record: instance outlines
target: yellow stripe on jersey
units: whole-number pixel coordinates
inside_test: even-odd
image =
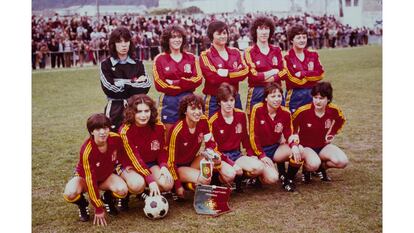
[[[289,106],[291,99],[292,93],[293,95],[293,90],[291,89],[289,90],[288,91],[286,96],[285,105],[288,109],[289,107]]]
[[[183,121],[180,121],[173,130],[171,134],[171,139],[170,137],[168,153],[169,154],[168,159],[168,166],[172,176],[174,180],[178,180],[178,176],[174,168],[175,156],[175,151],[177,136],[178,134],[181,130],[183,126]]]
[[[248,113],[249,116],[250,114],[251,102],[254,89],[253,87],[249,87],[248,90],[247,99],[246,106],[246,110]]]
[[[302,112],[311,108],[312,104],[313,103],[309,103],[309,104],[304,105],[298,108],[294,113],[292,117],[292,120],[296,120],[294,119]]]
[[[210,49],[206,49],[208,50],[202,52],[200,56],[204,65],[208,67],[210,70],[210,71],[214,72],[218,73],[217,72],[216,68],[212,65],[211,65],[210,61],[209,61],[207,56],[207,52],[210,52]]]
[[[144,169],[138,161],[130,145],[129,144],[128,139],[126,134],[130,127],[130,124],[125,124],[123,128],[121,130],[121,138],[123,142],[124,147],[127,154],[134,167],[137,171],[142,173],[145,177],[146,176],[150,175],[150,171],[149,173],[148,169]]]
[[[98,198],[95,192],[93,184],[91,171],[88,158],[92,149],[92,145],[89,141],[86,147],[82,156],[83,160],[82,159],[83,166],[85,173],[85,179],[87,186],[88,192],[90,199],[94,202],[97,207],[101,207],[103,206],[103,202]]]
[[[218,119],[218,112],[217,112],[213,114],[208,121],[209,123],[209,127],[211,132],[213,132],[212,126],[213,126],[214,121]]]
[[[180,89],[180,86],[170,85],[160,78],[158,73],[156,63],[159,57],[163,55],[165,55],[165,53],[162,53],[158,55],[154,58],[153,71],[154,81],[159,84],[162,88],[169,88],[176,89]]]
[[[161,93],[159,97],[159,101],[158,112],[158,117],[157,115],[158,120],[161,120],[161,117],[163,116],[161,116],[163,104],[163,101],[165,94]]]
[[[206,95],[205,106],[205,113],[208,117],[209,115],[209,108],[211,99],[211,95]]]
[[[109,136],[114,137],[119,137],[121,136],[117,133],[113,132],[109,132]]]
[[[263,103],[262,102],[255,104],[253,107],[250,118],[249,136],[252,148],[256,155],[259,156],[260,154],[260,152],[257,147],[256,143],[254,139],[254,130],[255,126],[254,124],[256,116],[256,113],[257,109],[263,106]]]
[[[330,103],[329,102],[328,107],[335,109],[336,110],[337,110],[339,117],[341,117],[343,119],[343,123],[339,129],[338,129],[337,133],[339,133],[342,129],[346,121],[346,119],[342,111],[336,104]]]
[[[248,47],[245,52],[246,63],[247,62],[249,64],[251,73],[253,74],[251,75],[257,76],[258,74],[258,72],[257,72],[255,63],[252,61],[251,54],[251,49],[254,47]]]

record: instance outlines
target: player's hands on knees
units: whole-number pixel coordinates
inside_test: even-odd
[[[150,190],[150,194],[149,195],[151,196],[160,195],[160,191],[158,186],[156,182],[154,181],[152,182],[148,185]]]
[[[268,157],[264,157],[260,160],[267,166],[274,166],[274,165],[273,161],[269,158]]]
[[[235,164],[233,166],[234,171],[235,169],[236,175],[242,175],[243,174],[243,170],[242,169],[239,165]]]
[[[180,198],[184,198],[184,189],[185,188],[181,187],[177,189],[176,190],[177,197],[178,195]]]
[[[99,226],[107,226],[107,223],[105,217],[105,212],[103,212],[99,214],[95,214],[93,224]]]
[[[302,158],[299,146],[297,145],[293,145],[291,149],[293,158],[296,163],[300,163],[302,160]],[[303,148],[302,146],[302,150],[303,152]]]
[[[170,173],[166,167],[162,167],[160,170],[160,178],[163,177],[164,177],[165,180],[166,178],[166,183],[171,184],[173,181],[173,179]]]

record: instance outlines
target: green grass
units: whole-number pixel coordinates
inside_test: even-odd
[[[85,123],[88,116],[96,112],[102,112],[106,102],[105,97],[100,87],[97,67],[51,71],[34,71],[32,77],[32,232],[382,232],[382,48],[377,46],[368,47],[319,51],[321,60],[326,72],[325,80],[330,81],[334,88],[334,102],[342,108],[347,119],[343,132],[335,139],[335,143],[345,150],[350,159],[350,165],[345,170],[328,170],[334,182],[326,183],[315,181],[310,185],[298,184],[298,193],[287,193],[281,190],[280,185],[272,187],[265,187],[261,190],[247,189],[244,194],[232,194],[229,206],[235,211],[216,218],[197,215],[192,207],[192,198],[183,204],[170,201],[170,211],[165,219],[158,221],[147,220],[142,212],[143,202],[133,199],[131,203],[131,210],[116,217],[109,217],[109,226],[105,228],[93,226],[92,222],[84,223],[78,222],[77,207],[65,202],[62,195],[65,184],[72,176],[74,168],[78,160],[79,147],[87,136]],[[241,86],[242,101],[246,98],[246,81]],[[157,99],[158,95],[153,87],[149,95]],[[146,70],[151,71],[150,62]]]

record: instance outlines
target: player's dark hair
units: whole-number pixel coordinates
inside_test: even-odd
[[[326,82],[322,81],[324,82],[319,82],[312,88],[311,93],[311,94],[313,97],[319,94],[323,97],[327,97],[329,103],[332,101],[333,97],[333,89],[330,83],[331,82]]]
[[[131,124],[135,124],[135,115],[137,112],[137,105],[142,104],[142,103],[148,106],[150,110],[151,114],[149,119],[148,124],[151,128],[154,128],[157,121],[158,114],[155,101],[150,97],[145,94],[138,94],[131,96],[128,100],[128,105],[124,111],[124,118],[123,122],[126,123]]]
[[[207,32],[208,37],[212,43],[213,39],[213,36],[214,32],[222,33],[224,30],[228,32],[226,33],[229,34],[228,26],[223,22],[221,21],[213,21],[208,25]]]
[[[111,123],[109,118],[104,115],[106,114],[100,113],[96,113],[92,115],[87,119],[86,127],[87,125],[87,129],[90,134],[96,129],[106,128],[110,128],[111,127]]]
[[[116,46],[115,43],[120,42],[122,37],[123,40],[124,38],[124,41],[128,42],[129,40],[130,44],[128,52],[129,58],[130,56],[133,60],[135,57],[135,47],[133,42],[130,37],[132,37],[130,32],[127,28],[123,27],[117,27],[117,28],[113,30],[109,37],[109,41],[108,45],[109,51],[110,56],[114,58],[119,59],[118,54],[116,50]]]
[[[295,36],[298,35],[303,35],[303,34],[307,35],[307,31],[305,27],[303,25],[299,24],[295,24],[290,28],[289,29],[287,33],[288,37],[288,41],[291,43]]]
[[[274,82],[269,82],[271,83],[267,83],[264,90],[264,98],[265,98],[270,94],[274,92],[276,91],[274,90],[279,90],[279,91],[282,95],[283,93],[282,87],[279,84]]]
[[[221,84],[217,90],[217,94],[216,99],[218,104],[220,104],[221,101],[227,101],[232,95],[235,99],[237,94],[237,93],[234,87],[231,85],[225,82]]]
[[[270,44],[270,42],[275,30],[275,26],[273,20],[267,17],[261,16],[262,17],[257,17],[252,23],[251,27],[250,28],[250,32],[253,42],[256,43],[257,41],[257,28],[261,26],[267,26],[270,30],[268,41]]]
[[[179,107],[179,117],[180,119],[184,119],[186,116],[185,114],[187,110],[187,107],[190,106],[196,107],[202,109],[203,109],[204,102],[202,98],[200,96],[193,94],[191,94],[184,97],[184,98],[180,100]]]
[[[171,53],[171,51],[169,45],[169,40],[172,38],[173,34],[177,33],[180,34],[183,40],[182,39],[182,44],[180,48],[180,51],[183,52],[183,50],[187,42],[186,37],[186,33],[183,27],[179,25],[175,24],[174,25],[168,26],[163,32],[161,36],[161,46],[164,52],[165,51],[167,53]]]

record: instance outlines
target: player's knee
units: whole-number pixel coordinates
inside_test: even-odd
[[[252,172],[250,172],[254,175],[258,175],[262,173],[264,169],[264,164],[260,162],[256,162],[252,164]]]
[[[339,168],[344,168],[348,165],[349,161],[347,157],[345,156],[342,158],[338,159],[337,166]]]
[[[170,191],[173,187],[173,183],[168,183],[165,179],[164,181],[160,181],[159,184],[160,189],[165,192],[166,192]]]
[[[114,188],[113,192],[120,196],[124,196],[128,194],[128,188],[126,184],[117,184]]]
[[[128,184],[128,188],[130,192],[138,194],[138,193],[142,193],[144,191],[145,187],[145,182],[140,182],[134,181],[136,182],[131,182]]]
[[[65,200],[69,202],[71,202],[76,199],[76,198],[79,194],[75,192],[66,191],[66,189],[63,195]]]
[[[315,159],[310,159],[306,161],[305,165],[304,165],[307,171],[314,171],[318,170],[321,164],[321,160],[318,158],[313,158]]]

